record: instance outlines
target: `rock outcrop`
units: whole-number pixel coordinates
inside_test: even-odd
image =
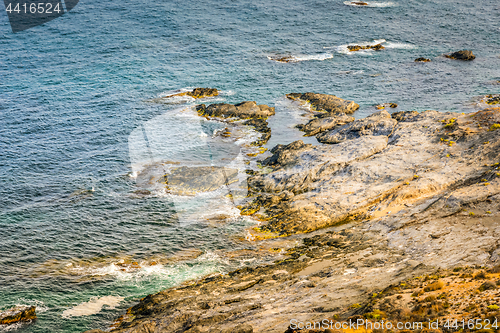
[[[398,106],[398,104],[396,103],[381,103],[383,104],[379,104],[375,106],[377,109],[382,110],[380,109],[385,109],[387,107],[393,108],[397,108]]]
[[[194,98],[197,99],[203,98],[214,97],[219,95],[219,91],[217,89],[213,88],[196,88],[192,90],[192,91],[175,94],[163,97],[161,98],[169,98],[177,96],[189,96]]]
[[[448,58],[458,60],[470,61],[475,59],[477,57],[469,50],[461,50],[463,51],[458,51],[445,56]]]
[[[500,95],[487,95],[486,98],[486,104],[493,105],[495,105],[500,104]]]
[[[381,44],[376,44],[374,45],[368,45],[364,46],[360,45],[348,45],[347,47],[349,51],[353,52],[361,50],[370,49],[372,49],[378,51],[386,48]],[[360,5],[357,3],[353,3],[358,5]],[[367,3],[366,5],[368,5]]]
[[[386,111],[382,110],[371,115],[364,119],[357,120],[346,125],[330,131],[319,134],[317,138],[319,142],[332,144],[358,138],[362,136],[383,136],[388,137],[392,132],[397,122],[396,120],[392,119],[390,114]]]
[[[431,62],[431,60],[427,58],[421,57],[416,59],[415,58],[415,62]]]
[[[249,201],[240,207],[242,214],[253,215],[261,224],[248,230],[248,238],[276,244],[276,261],[254,267],[246,267],[224,274],[215,274],[145,297],[114,324],[111,332],[121,333],[164,332],[263,332],[270,333],[295,332],[290,326],[291,320],[308,321],[359,319],[425,322],[448,315],[444,310],[473,319],[485,313],[484,318],[499,318],[498,307],[492,306],[482,313],[462,312],[474,304],[484,304],[484,299],[492,299],[497,293],[495,283],[500,267],[483,273],[471,268],[500,263],[500,155],[500,107],[492,107],[472,114],[409,111],[390,114],[383,110],[366,118],[353,121],[318,134],[330,143],[316,146],[299,141],[273,147],[270,156],[261,161],[262,172],[252,172],[248,180]],[[280,236],[288,236],[289,246],[278,242]],[[465,269],[442,271],[458,265],[469,265]],[[457,306],[446,305],[447,298]],[[260,123],[248,124],[259,128]]]
[[[328,114],[312,119],[305,125],[297,125],[296,127],[300,130],[305,132],[305,136],[313,136],[322,132],[335,129],[336,128],[342,126],[355,120],[355,118],[342,113],[337,115],[327,116]]]
[[[309,92],[307,93],[291,93],[286,95],[287,98],[294,100],[298,100],[304,102],[309,103],[314,110],[329,113],[341,113],[350,114],[354,113],[358,108],[359,110],[359,105],[352,101],[346,100],[333,95],[323,94]]]
[[[28,322],[32,321],[36,319],[36,306],[17,306],[0,313],[0,325],[6,325],[15,323],[20,322]]]
[[[368,298],[371,292],[383,289],[389,281],[395,283],[426,271],[426,267],[405,257],[402,250],[390,250],[377,234],[363,234],[345,230],[335,231],[302,239],[297,246],[286,249],[283,257],[272,264],[255,267],[245,267],[224,275],[214,274],[197,281],[191,281],[178,286],[144,298],[115,323],[111,332],[119,333],[168,332],[176,333],[211,332],[224,333],[247,332],[284,332],[292,319],[321,318],[348,307],[353,303],[360,302]],[[89,331],[85,333],[97,333],[101,331]],[[391,269],[384,269],[389,265]]]
[[[461,188],[480,197],[478,190],[494,195],[500,192],[499,164],[500,134],[500,108],[490,108],[471,115],[444,114],[434,111],[397,113],[392,120],[388,112],[382,111],[366,118],[350,123],[332,131],[321,133],[318,139],[333,145],[315,147],[296,143],[274,149],[272,157],[265,160],[262,164],[272,167],[274,171],[261,175],[255,175],[249,180],[250,190],[256,197],[249,205],[253,212],[263,208],[267,213],[267,222],[259,229],[283,235],[311,231],[349,221],[373,218],[386,208],[393,213],[406,203],[411,204],[433,197],[438,200]],[[278,200],[282,191],[293,192],[293,196],[287,195],[288,200]],[[455,207],[461,208],[467,201]]]
[[[257,105],[255,101],[246,101],[234,105],[221,103],[216,104],[212,104],[208,106],[204,104],[198,105],[196,108],[198,114],[204,116],[226,118],[238,118],[242,119],[257,118],[266,118],[275,114],[275,108],[264,105]]]
[[[268,123],[265,119],[261,118],[258,118],[254,119],[250,119],[242,123],[245,125],[253,127],[257,132],[262,133],[259,139],[254,142],[252,142],[252,145],[259,146],[261,146],[267,143],[271,136],[271,129],[268,125]]]

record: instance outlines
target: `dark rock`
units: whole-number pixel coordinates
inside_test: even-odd
[[[420,114],[416,111],[402,111],[400,112],[396,112],[391,115],[392,118],[398,121],[414,121],[412,120]]]
[[[287,56],[275,55],[277,56],[269,56],[268,58],[271,60],[283,63],[295,62],[298,60],[294,57],[289,55]]]
[[[259,146],[264,145],[270,139],[271,135],[271,130],[266,120],[261,118],[254,118],[243,122],[243,125],[252,126],[254,127],[256,131],[262,133],[260,139],[252,143],[252,145]]]
[[[210,97],[218,96],[219,94],[218,90],[214,88],[196,88],[189,92],[188,91],[187,95],[197,99],[199,98],[203,98]]]
[[[378,109],[385,109],[387,107],[393,108],[397,108],[398,106],[398,104],[394,103],[382,103],[384,104],[380,104],[375,107]]]
[[[34,306],[17,306],[0,313],[0,324],[10,324],[18,322],[26,322],[31,321],[36,319],[36,311],[35,313],[36,307]]]
[[[372,49],[378,51],[386,48],[380,44],[376,44],[374,45],[363,46],[357,45],[351,45],[347,46],[348,50],[352,52],[353,52],[366,49]]]
[[[468,50],[461,50],[463,51],[458,51],[445,56],[448,58],[457,60],[461,60],[468,61],[473,60],[476,58],[472,51]]]
[[[431,60],[427,58],[420,57],[420,58],[415,59],[415,62],[431,62]]]
[[[218,90],[214,88],[196,88],[189,92],[184,92],[166,96],[161,98],[170,98],[178,96],[188,96],[192,97],[196,99],[211,97],[218,96],[219,94]]]
[[[275,108],[264,105],[257,105],[255,101],[247,101],[235,105],[222,103],[214,104],[209,105],[208,107],[203,104],[197,106],[196,109],[200,115],[213,117],[232,118],[234,117],[243,119],[254,118],[266,118],[275,114]]]
[[[277,166],[275,165],[283,166],[293,161],[296,156],[302,149],[306,149],[311,147],[311,144],[304,144],[303,140],[299,140],[291,143],[287,145],[283,145],[279,144],[270,150],[272,154],[273,152],[273,155],[265,159],[262,163],[263,165],[272,166]]]
[[[500,95],[487,95],[486,98],[487,98],[486,103],[490,105],[495,105],[500,104]]]
[[[286,97],[293,100],[298,100],[310,103],[313,108],[318,111],[322,111],[330,113],[340,113],[351,114],[358,109],[359,109],[359,105],[352,101],[342,99],[338,97],[333,95],[312,93],[312,92],[302,94],[300,93],[295,93],[287,94]]]

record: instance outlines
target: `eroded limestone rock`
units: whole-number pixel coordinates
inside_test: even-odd
[[[500,131],[495,129],[495,124],[500,124],[500,108],[491,108],[469,115],[442,113],[435,111],[397,113],[392,119],[385,111],[322,134],[336,144],[316,147],[307,146],[300,143],[276,148],[273,156],[264,161],[264,165],[272,166],[274,171],[261,175],[256,175],[249,180],[250,191],[257,195],[253,202],[253,211],[258,210],[258,206],[264,207],[271,219],[260,229],[286,235],[301,232],[307,232],[355,219],[360,220],[380,216],[379,209],[413,203],[434,196],[446,196],[448,191],[463,187],[475,197],[482,200],[476,188],[485,188],[491,196],[499,192],[500,173],[497,169],[500,162]],[[276,195],[285,190],[296,194],[290,199],[271,203],[269,193]]]
[[[359,105],[352,101],[346,100],[333,95],[323,94],[309,92],[304,94],[298,93],[291,93],[286,95],[287,98],[294,100],[298,100],[309,103],[314,110],[330,113],[340,113],[351,114],[358,109],[359,109]]]
[[[305,125],[296,125],[300,130],[305,132],[305,136],[313,136],[325,131],[331,130],[344,125],[348,123],[352,122],[356,119],[352,116],[348,116],[342,113],[343,114],[315,118],[311,120]]]
[[[390,114],[386,111],[382,110],[371,115],[364,119],[357,120],[346,125],[327,132],[322,133],[316,136],[319,142],[333,144],[367,135],[378,136],[389,136],[392,132],[397,122],[396,120],[392,119]]]

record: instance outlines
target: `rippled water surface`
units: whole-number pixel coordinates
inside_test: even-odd
[[[357,6],[345,1],[162,1],[109,1],[81,0],[77,7],[59,19],[20,33],[12,34],[6,15],[0,13],[0,310],[18,304],[37,304],[39,320],[35,324],[12,328],[28,332],[78,332],[93,328],[105,328],[138,298],[190,279],[252,263],[251,258],[228,256],[225,252],[256,247],[245,240],[245,228],[253,223],[240,217],[224,191],[193,198],[178,198],[146,185],[148,180],[137,178],[133,166],[178,159],[196,164],[230,160],[237,168],[239,161],[229,144],[210,142],[210,135],[222,125],[201,121],[184,104],[156,103],[154,99],[176,90],[202,86],[220,88],[222,94],[212,101],[233,103],[248,99],[276,107],[277,114],[271,121],[274,135],[268,146],[296,139],[301,135],[288,127],[297,114],[283,97],[285,93],[311,91],[329,93],[358,102],[362,108],[355,115],[360,118],[375,111],[374,104],[396,102],[399,110],[435,110],[458,112],[475,110],[474,97],[500,91],[500,30],[500,3],[496,0],[368,1],[369,6]],[[478,58],[471,63],[445,59],[442,54],[463,49],[472,49]],[[381,42],[386,50],[348,52],[347,45]],[[218,214],[231,217],[230,222],[216,223],[209,219]],[[284,64],[269,59],[286,56],[294,60]],[[414,63],[417,57],[431,58],[431,63]]]

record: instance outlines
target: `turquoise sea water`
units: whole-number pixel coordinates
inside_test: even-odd
[[[190,139],[176,144],[163,143],[164,156],[200,140],[199,120],[194,117],[176,118],[182,105],[148,102],[173,90],[197,87],[215,87],[223,91],[215,101],[235,102],[251,100],[277,107],[277,115],[271,121],[276,134],[268,145],[296,139],[282,122],[289,118],[290,106],[283,98],[285,93],[310,91],[333,94],[356,101],[361,107],[355,116],[362,117],[375,111],[374,105],[386,102],[397,102],[400,110],[427,110],[468,112],[477,108],[473,103],[475,96],[500,92],[500,43],[500,3],[496,0],[372,1],[368,7],[348,6],[342,1],[214,1],[196,2],[174,1],[110,2],[83,0],[71,12],[47,24],[16,34],[12,34],[5,12],[0,16],[0,310],[18,304],[38,305],[38,322],[14,328],[24,332],[78,332],[93,328],[105,328],[138,298],[189,279],[215,272],[223,272],[247,263],[237,260],[227,260],[224,251],[253,247],[241,239],[250,221],[234,218],[232,223],[213,226],[200,217],[207,208],[233,214],[229,204],[207,197],[180,203],[170,196],[155,192],[147,197],[133,194],[140,188],[133,173],[132,134],[150,124],[172,137],[186,136]],[[94,314],[71,316],[66,311],[107,296],[113,296],[119,305],[108,304]],[[367,43],[383,39],[384,51],[347,53],[344,46],[351,43]],[[478,58],[472,62],[453,61],[445,58],[441,54],[463,49],[472,49]],[[280,63],[267,59],[276,55],[291,55],[299,61],[292,63]],[[135,261],[141,265],[141,269],[121,268],[117,263]],[[417,64],[412,61],[419,57],[432,58],[432,63]]]

